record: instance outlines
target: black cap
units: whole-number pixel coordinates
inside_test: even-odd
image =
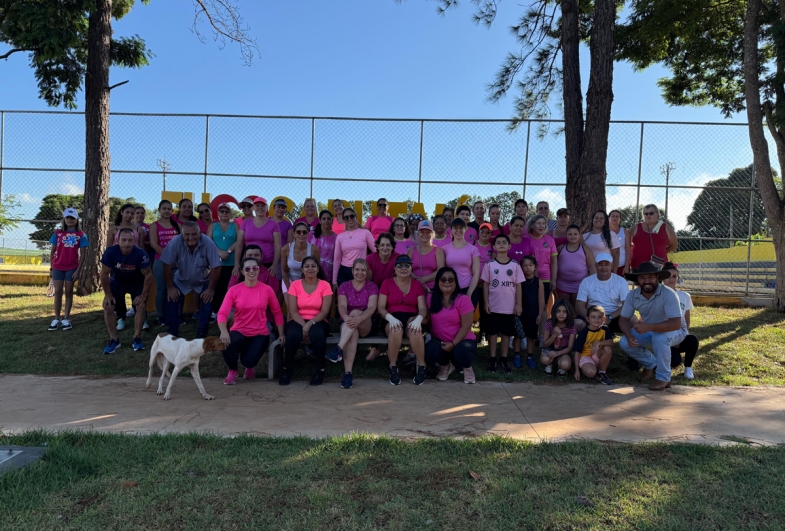
[[[413,260],[407,255],[404,254],[400,255],[396,258],[395,262],[396,266],[398,264],[406,263],[411,264]]]

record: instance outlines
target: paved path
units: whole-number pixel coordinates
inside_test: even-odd
[[[311,389],[304,380],[282,388],[275,382],[258,380],[225,387],[219,379],[204,379],[206,390],[217,398],[213,401],[202,400],[190,376],[177,378],[171,401],[165,402],[155,394],[157,379],[149,390],[144,388],[145,378],[59,377],[20,375],[0,375],[0,430],[6,434],[41,428],[52,430],[92,430],[121,433],[213,432],[228,435],[243,433],[265,435],[322,437],[358,432],[399,437],[501,435],[533,441],[579,439],[583,438],[622,441],[686,441],[702,443],[725,443],[742,438],[762,445],[785,443],[785,388],[694,388],[678,386],[669,391],[654,393],[644,386],[604,386],[592,384],[549,384],[482,382],[470,386],[458,381],[443,382],[429,381],[419,388],[408,382],[392,388],[386,380],[356,380],[353,390],[342,390],[336,381]]]

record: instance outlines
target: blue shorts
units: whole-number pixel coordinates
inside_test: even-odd
[[[60,281],[73,282],[73,276],[77,269],[73,269],[66,271],[52,269],[51,274],[52,280],[56,281]]]

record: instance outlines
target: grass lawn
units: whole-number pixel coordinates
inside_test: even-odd
[[[712,446],[583,442],[534,444],[497,438],[465,440],[445,439],[400,440],[354,436],[322,440],[174,435],[144,437],[82,433],[54,435],[31,433],[2,439],[2,444],[47,445],[50,451],[42,461],[0,477],[0,526],[4,531],[38,529],[112,530],[237,529],[313,530],[330,529],[420,529],[681,530],[782,529],[785,525],[785,505],[778,501],[785,486],[785,447]]]
[[[669,258],[675,263],[683,264],[704,262],[705,263],[728,262],[737,262],[746,264],[748,251],[747,246],[735,246],[731,248],[726,248],[692,251],[686,251],[670,254]],[[773,243],[761,243],[763,244],[752,245],[751,256],[751,261],[773,261],[776,259]]]
[[[0,286],[0,335],[3,339],[3,348],[0,352],[0,372],[46,374],[147,375],[149,352],[133,352],[130,346],[133,333],[130,327],[118,334],[123,345],[116,355],[108,356],[102,352],[108,337],[100,307],[101,295],[74,298],[73,330],[50,332],[46,330],[52,318],[52,299],[45,297],[45,288],[41,286]],[[785,385],[785,316],[768,309],[737,307],[697,307],[692,314],[692,332],[701,340],[701,348],[694,364],[696,379],[690,382],[683,378],[681,368],[673,383],[705,386],[712,385]],[[550,381],[554,378],[545,375],[541,370],[519,369],[512,374],[490,373],[486,370],[487,348],[480,348],[475,365],[477,379],[511,381]],[[387,357],[381,357],[372,362],[364,362],[365,351],[361,351],[354,372],[356,377],[387,377]],[[626,356],[618,347],[618,341],[609,374],[617,383],[634,383],[633,375],[626,369]],[[216,353],[201,358],[200,371],[203,377],[224,377],[226,372],[222,357]],[[343,370],[343,364],[327,364],[327,380],[339,381]],[[181,331],[185,338],[194,338],[196,331],[196,324],[189,318]],[[300,363],[295,378],[310,378],[312,370],[311,363]],[[158,330],[151,329],[142,336],[149,348]],[[261,373],[266,373],[266,356],[259,367]],[[210,334],[218,335],[217,325],[211,325]],[[566,377],[565,384],[573,381],[571,377]]]

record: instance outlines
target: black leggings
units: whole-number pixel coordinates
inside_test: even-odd
[[[671,367],[674,368],[682,364],[682,358],[681,353],[685,353],[684,362],[685,367],[691,367],[699,347],[699,342],[696,336],[692,335],[687,335],[679,345],[671,348]]]
[[[294,320],[290,320],[285,327],[286,340],[285,345],[284,371],[291,373],[294,367],[294,362],[295,356],[303,340],[303,327]],[[327,322],[322,321],[314,324],[310,329],[309,334],[310,345],[316,358],[316,365],[319,370],[325,368],[326,341],[327,337],[330,333],[330,329]]]
[[[231,343],[222,353],[225,362],[230,370],[238,371],[238,356],[244,368],[254,368],[259,362],[268,347],[270,338],[266,335],[246,336],[236,331],[229,331]]]
[[[441,349],[441,340],[434,338],[426,343],[425,348],[425,359],[428,364],[437,363],[444,365],[451,362],[456,368],[461,369],[470,368],[476,354],[477,342],[474,340],[465,339],[457,343],[450,353]]]

